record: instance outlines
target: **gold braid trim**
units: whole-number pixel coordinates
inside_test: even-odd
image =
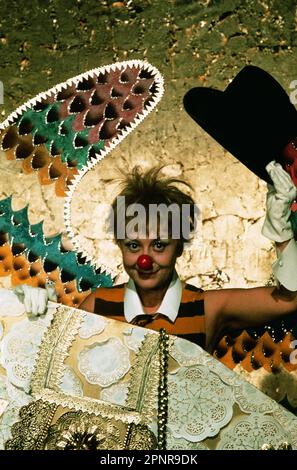
[[[39,398],[49,403],[64,406],[62,407],[74,409],[76,411],[81,411],[98,416],[101,416],[106,418],[120,420],[126,423],[139,423],[141,420],[141,415],[137,412],[126,407],[105,402],[89,397],[76,397],[52,390],[48,389],[44,389],[37,398]]]
[[[136,356],[135,362],[131,369],[131,378],[129,386],[127,401],[126,403],[129,408],[141,413],[143,419],[142,422],[148,424],[156,414],[158,392],[159,372],[159,362],[158,358],[159,340],[158,335],[149,332],[145,337],[141,346]]]
[[[66,365],[64,362],[68,355],[68,351],[83,321],[83,316],[81,311],[68,308],[64,306],[59,306],[56,312],[52,323],[44,335],[39,351],[35,368],[32,375],[31,384],[31,392],[33,397],[40,396],[41,392],[44,388],[50,388],[58,390],[59,385],[66,370]]]

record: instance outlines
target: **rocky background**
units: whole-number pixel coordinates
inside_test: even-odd
[[[192,184],[195,190],[194,196],[202,213],[199,236],[179,261],[179,271],[183,278],[203,287],[260,285],[268,281],[271,271],[271,262],[275,257],[273,247],[261,234],[265,205],[265,184],[223,149],[193,122],[182,109],[182,98],[186,91],[193,86],[215,87],[223,90],[240,69],[247,64],[258,65],[272,74],[290,94],[290,82],[297,79],[296,55],[297,47],[297,23],[296,0],[225,0],[135,0],[124,1],[76,0],[29,1],[2,0],[0,26],[0,79],[3,83],[4,97],[0,112],[3,119],[20,104],[37,94],[66,79],[90,69],[117,61],[132,59],[146,59],[158,68],[165,78],[165,95],[157,108],[137,129],[82,181],[73,201],[73,225],[84,235],[86,247],[94,256],[117,272],[121,272],[120,259],[113,246],[100,245],[96,239],[96,207],[99,202],[108,202],[109,196],[108,190],[119,168],[130,169],[137,163],[145,168],[166,163],[165,174],[184,178]],[[24,178],[20,173],[18,162],[7,162],[3,155],[0,161],[0,198],[13,192],[19,194],[14,203],[19,208],[36,194],[41,195],[43,203],[30,206],[30,220],[34,223],[45,217],[45,230],[51,235],[62,223],[62,200],[55,197],[52,188],[39,188],[35,175]],[[85,213],[92,216],[92,222],[86,220]]]

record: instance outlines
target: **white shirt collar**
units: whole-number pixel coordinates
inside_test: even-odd
[[[173,323],[177,317],[182,295],[182,284],[175,270],[170,284],[165,294],[161,304],[157,312],[167,316]],[[124,302],[124,314],[125,318],[128,323],[132,321],[136,316],[140,315],[145,314],[141,301],[137,292],[135,284],[133,280],[130,277],[129,280],[125,287]]]

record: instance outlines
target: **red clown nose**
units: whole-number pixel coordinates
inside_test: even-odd
[[[140,255],[137,260],[137,264],[140,269],[144,270],[148,270],[152,269],[153,265],[153,261],[151,257],[147,255]]]

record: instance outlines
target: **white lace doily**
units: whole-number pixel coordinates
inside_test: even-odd
[[[260,392],[257,388],[246,382],[242,382],[241,387],[234,387],[234,395],[236,402],[244,413],[260,413],[264,414],[271,413],[277,410],[279,406],[275,401],[267,399],[266,395]]]
[[[190,442],[184,439],[180,438],[181,439],[174,438],[170,431],[167,434],[167,449],[174,450],[209,450],[205,443],[199,442]]]
[[[170,355],[182,366],[187,366],[199,364],[201,363],[201,359],[203,355],[203,350],[197,345],[189,341],[186,341],[180,338],[174,338],[170,350]]]
[[[19,411],[22,406],[27,405],[31,400],[32,402],[32,397],[15,387],[4,377],[0,376],[0,400],[4,400],[9,403],[5,408],[4,413],[0,417],[0,450],[3,450],[6,441],[11,438],[11,428],[13,424],[19,420]]]
[[[231,370],[214,358],[208,354],[199,346],[193,343],[184,340],[180,338],[174,338],[173,342],[170,349],[170,355],[182,366],[198,365],[203,365],[205,366],[219,376],[222,381],[228,385],[236,386],[240,386],[242,384],[242,380]]]
[[[297,450],[297,421],[296,416],[284,408],[278,407],[278,408],[273,414],[273,416],[280,424],[286,431],[286,432],[290,434],[291,443],[294,450]]]
[[[100,398],[104,401],[124,406],[126,402],[128,391],[129,383],[125,382],[122,383],[116,384],[115,384],[101,391],[101,395]]]
[[[55,309],[54,305],[50,305],[46,315],[41,317],[35,318],[30,320],[27,318],[13,325],[11,329],[0,343],[0,363],[6,370],[8,379],[11,383],[27,392],[29,391],[31,377],[35,364],[42,338],[50,323]]]
[[[143,328],[139,328],[131,327],[124,331],[124,342],[128,347],[136,352],[138,351],[148,331]]]
[[[62,381],[59,387],[61,391],[62,391],[66,394],[72,395],[73,396],[82,397],[83,395],[83,389],[81,381],[79,379],[71,367],[67,365],[65,373],[64,373]]]
[[[183,438],[192,442],[198,442],[218,434],[221,428],[227,425],[232,418],[233,412],[234,397],[231,388],[225,386],[218,376],[211,372],[204,366],[197,365],[186,368],[182,367],[174,374],[169,374],[168,379],[168,393],[170,397],[168,411],[168,425],[174,438]]]
[[[80,338],[85,339],[87,339],[94,335],[99,334],[103,332],[107,323],[107,322],[103,317],[90,314],[86,313],[82,315],[84,315],[84,319],[82,325],[79,330],[79,334]]]
[[[90,384],[100,385],[102,387],[107,387],[114,383],[115,383],[127,373],[131,367],[128,348],[116,337],[112,337],[105,341],[100,343],[95,343],[83,349],[78,356],[78,368],[79,370]]]
[[[277,448],[282,443],[286,442],[291,443],[289,435],[276,419],[271,416],[256,414],[251,414],[251,415],[236,417],[228,427],[227,429],[222,431],[221,436],[221,440],[216,450],[261,450],[263,444],[270,444]]]

